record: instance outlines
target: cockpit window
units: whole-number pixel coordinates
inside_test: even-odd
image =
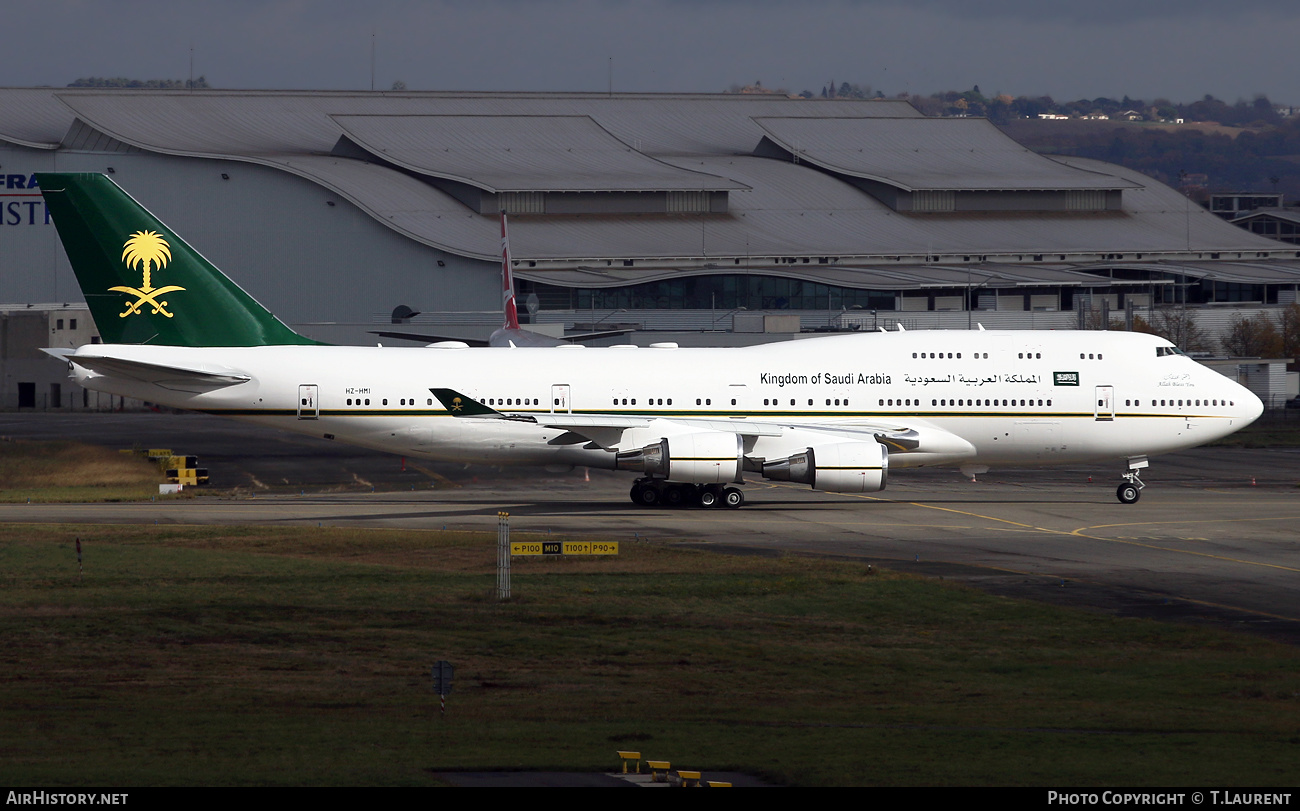
[[[1175,346],[1163,346],[1156,348],[1157,357],[1162,357],[1174,355],[1184,355],[1187,353]]]

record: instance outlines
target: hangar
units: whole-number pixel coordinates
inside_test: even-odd
[[[535,295],[532,320],[569,328],[620,323],[639,329],[705,330],[870,326],[905,318],[921,326],[966,326],[972,310],[1053,326],[1084,324],[1096,312],[1167,303],[1292,302],[1300,280],[1300,249],[1229,225],[1150,177],[1098,160],[1038,156],[981,119],[925,117],[905,102],[802,99],[756,95],[389,92],[194,91],[0,88],[1,253],[0,302],[74,304],[82,299],[31,178],[35,171],[104,171],[294,328],[325,341],[370,343],[376,331],[484,335],[499,322],[498,210],[509,211],[515,272],[521,296]],[[787,315],[747,327],[759,313]]]

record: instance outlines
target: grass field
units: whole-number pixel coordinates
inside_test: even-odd
[[[429,784],[440,769],[614,770],[617,749],[630,748],[685,768],[740,770],[794,785],[1294,785],[1300,778],[1300,650],[1260,639],[1058,609],[840,562],[717,555],[625,541],[617,559],[515,560],[513,602],[493,602],[495,538],[455,533],[247,527],[8,527],[0,533],[0,782],[50,788],[70,785]],[[428,671],[439,658],[456,665],[455,687],[442,718]],[[78,578],[74,541],[83,541],[85,574]]]
[[[11,503],[27,501],[50,503],[146,500],[158,494],[158,484],[164,480],[156,464],[137,454],[123,454],[109,448],[66,441],[32,442],[7,440],[0,442],[0,501]]]
[[[1266,411],[1260,419],[1243,429],[1231,435],[1221,438],[1210,444],[1216,446],[1226,446],[1250,448],[1267,448],[1300,447],[1300,410],[1292,409]]]

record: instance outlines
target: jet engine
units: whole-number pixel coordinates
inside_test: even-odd
[[[659,442],[648,445],[638,450],[618,453],[616,469],[637,470],[675,482],[711,484],[739,481],[743,463],[743,440],[738,434],[713,431],[663,437]]]
[[[765,478],[808,484],[815,490],[834,492],[863,493],[884,490],[887,481],[888,450],[878,442],[845,442],[813,447],[782,460],[763,463],[761,473]]]

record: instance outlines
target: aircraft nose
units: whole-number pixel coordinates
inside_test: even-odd
[[[1249,390],[1243,388],[1242,393],[1238,400],[1239,406],[1244,425],[1250,424],[1259,418],[1262,414],[1264,406],[1261,399]]]

